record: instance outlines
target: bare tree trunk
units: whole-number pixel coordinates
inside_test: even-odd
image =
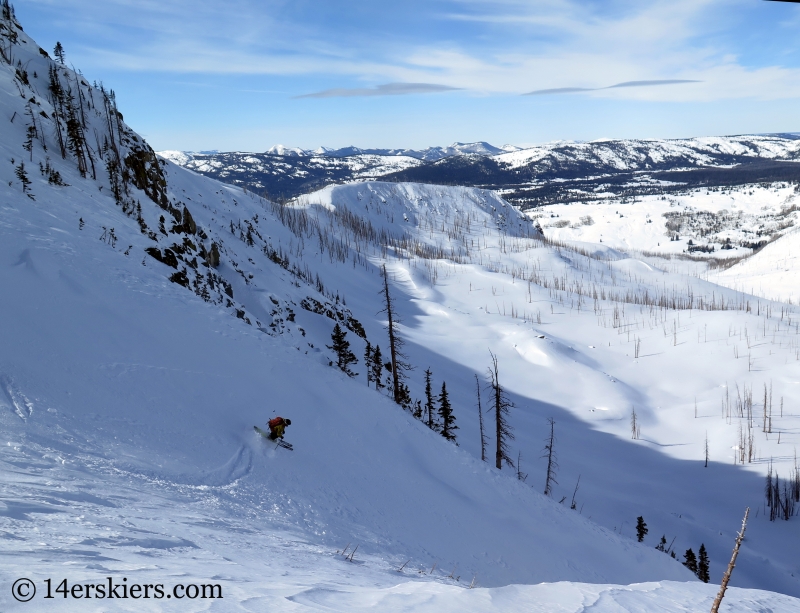
[[[477,373],[475,374],[478,405],[479,419],[480,432],[481,448],[481,460],[485,462],[486,460],[486,445],[487,443],[485,435],[483,419],[482,414],[482,409],[480,395],[480,384]]]
[[[726,571],[723,576],[719,592],[712,605],[711,613],[718,613],[720,605],[726,591],[728,583],[732,574],[739,551],[740,546],[745,534],[746,525],[750,510],[748,506],[746,510],[743,520],[741,529],[737,536],[731,559]]]
[[[393,388],[394,399],[396,403],[400,404],[400,392],[397,361],[397,354],[395,338],[395,334],[393,316],[392,301],[389,292],[388,277],[385,265],[383,266],[384,288],[384,294],[385,310],[387,314],[388,322],[388,330],[390,345],[390,350],[392,370]]]
[[[493,384],[496,424],[496,468],[501,470],[503,457],[502,450],[502,437],[501,394],[501,390],[499,382],[499,374],[496,356],[492,355],[493,365],[491,373],[493,377]]]
[[[514,406],[501,386],[499,382],[499,370],[497,356],[490,351],[492,361],[492,365],[488,370],[489,375],[494,396],[495,418],[496,424],[496,467],[501,470],[503,462],[513,468],[515,464],[508,454],[508,440],[513,440],[514,436],[511,428],[507,422],[507,416],[509,412],[509,408]]]
[[[546,483],[544,493],[544,495],[548,496],[552,495],[552,484],[557,482],[555,478],[555,471],[558,466],[555,455],[554,448],[555,437],[554,434],[554,421],[551,417],[547,419],[551,427],[551,431],[546,443],[545,451],[548,462],[546,476]]]

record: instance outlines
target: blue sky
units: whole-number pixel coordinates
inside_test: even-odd
[[[49,51],[60,40],[70,61],[88,77],[114,89],[127,122],[157,149],[262,151],[277,143],[293,146],[419,147],[482,140],[498,145],[601,138],[666,137],[800,131],[800,5],[758,0],[407,0],[226,0],[18,0],[14,7],[26,31]],[[570,93],[546,90],[581,89]],[[635,87],[610,87],[635,82]]]

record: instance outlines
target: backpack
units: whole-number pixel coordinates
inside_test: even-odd
[[[271,430],[275,428],[284,423],[284,419],[281,417],[277,417],[268,421],[268,425]]]

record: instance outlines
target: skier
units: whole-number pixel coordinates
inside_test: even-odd
[[[280,417],[275,417],[267,422],[270,432],[268,439],[275,441],[280,438],[282,441],[286,426],[291,425],[291,420]]]

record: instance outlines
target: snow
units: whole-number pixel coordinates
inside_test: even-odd
[[[783,183],[771,185],[748,185],[713,191],[695,190],[664,196],[656,195],[625,199],[612,198],[607,200],[546,205],[529,211],[529,218],[537,220],[548,238],[573,244],[582,243],[602,244],[631,253],[646,252],[674,255],[688,253],[688,241],[692,239],[693,244],[715,246],[714,258],[729,258],[752,254],[752,249],[740,245],[744,243],[753,243],[779,236],[796,222],[798,194],[793,185]],[[669,215],[679,215],[687,219],[683,229],[670,231],[664,226]],[[721,250],[722,246],[728,238],[731,242],[733,249]],[[669,240],[677,234],[680,240]]]
[[[712,277],[717,283],[769,299],[797,304],[800,293],[800,248],[798,230],[793,229],[769,244],[752,256]]]
[[[169,160],[178,165],[183,166],[187,165],[193,158],[192,154],[188,152],[177,151],[173,150],[164,150],[157,153],[162,157]]]
[[[203,234],[155,230],[167,210],[130,185],[152,237],[114,202],[103,166],[95,179],[81,177],[71,154],[62,160],[53,145],[52,120],[40,120],[50,149],[23,150],[25,105],[32,94],[49,117],[45,82],[33,81],[24,98],[17,95],[13,68],[0,63],[0,116],[10,119],[0,141],[0,459],[0,609],[44,611],[44,579],[96,584],[110,576],[131,583],[220,583],[224,601],[158,602],[159,610],[608,611],[687,611],[707,608],[716,591],[653,546],[662,533],[675,538],[676,553],[705,544],[711,557],[712,583],[720,580],[745,505],[759,512],[767,458],[785,478],[798,440],[797,313],[694,277],[662,270],[601,244],[579,252],[544,241],[526,218],[490,190],[369,182],[327,188],[281,206],[163,161],[169,206],[188,209]],[[364,382],[363,369],[354,380],[330,366],[332,317],[359,319],[372,343],[386,344],[377,273],[385,263],[407,343],[412,396],[422,398],[422,370],[430,365],[436,386],[446,379],[458,421],[458,446],[447,442]],[[725,604],[731,612],[800,611],[796,553],[797,520],[772,522],[755,512]],[[474,375],[484,382],[490,348],[498,357],[502,381],[512,396],[511,421],[527,480],[480,460]],[[207,301],[168,278],[178,271],[146,254],[145,248],[167,249],[183,240],[220,246],[219,275],[232,286],[232,303]],[[719,415],[724,389],[752,387],[756,400],[767,381],[775,392],[775,431],[758,434],[757,462],[733,465],[738,419]],[[612,294],[664,296],[753,304],[751,311],[648,308],[611,298]],[[548,416],[556,420],[560,468],[553,498],[543,496],[541,451]],[[278,413],[293,419],[287,435],[295,450],[274,449],[251,429]],[[21,31],[13,55],[42,77],[50,64]],[[35,580],[39,593],[32,603],[16,604],[7,587],[20,576]],[[49,160],[68,186],[51,185],[37,168]],[[636,543],[632,525],[642,514],[651,528],[645,544]],[[633,404],[640,417],[642,438],[631,440],[628,420]],[[14,172],[23,158],[31,181],[29,199]],[[711,464],[704,469],[701,446],[708,432]],[[324,306],[321,315],[300,306],[310,297]],[[88,125],[102,133],[103,117],[89,112]],[[365,343],[351,331],[349,338],[360,359]],[[77,612],[87,603],[69,599],[58,606]],[[179,269],[195,278],[189,252]],[[357,546],[351,561],[336,552]],[[785,398],[786,414],[778,417],[778,398]],[[589,298],[589,286],[607,297]],[[127,600],[115,610],[135,610]]]
[[[299,148],[287,147],[281,144],[270,147],[265,153],[276,155],[285,156],[297,156],[304,155],[307,153],[305,151]]]
[[[493,158],[514,168],[545,160],[550,164],[567,159],[583,160],[595,163],[600,162],[618,170],[636,169],[649,159],[656,163],[672,160],[691,166],[713,165],[714,155],[725,154],[771,159],[796,159],[800,153],[800,140],[778,136],[743,135],[745,136],[707,137],[687,139],[657,140],[614,140],[610,139],[586,143],[558,141],[497,155]]]

